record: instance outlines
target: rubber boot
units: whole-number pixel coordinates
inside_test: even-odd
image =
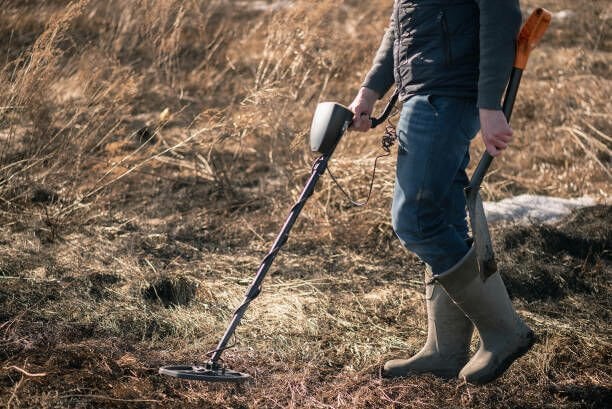
[[[397,359],[386,362],[382,372],[383,377],[392,378],[424,374],[431,374],[447,379],[456,378],[461,368],[465,365],[469,358],[469,348],[473,331],[473,324],[449,297],[440,285],[432,280],[431,270],[427,268],[425,275],[426,303],[428,322],[428,333],[425,345],[417,354],[408,359]]]
[[[492,381],[502,375],[515,360],[526,353],[535,342],[535,336],[531,329],[520,318],[513,307],[499,272],[494,274],[484,281],[480,276],[474,246],[465,257],[449,270],[437,276],[435,280],[439,282],[450,296],[472,321],[479,332],[480,340],[480,346],[478,351],[459,373],[459,378],[474,384],[484,384]]]

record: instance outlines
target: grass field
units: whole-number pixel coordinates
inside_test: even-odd
[[[537,333],[540,341],[499,380],[483,387],[425,377],[391,381],[380,379],[379,366],[388,358],[416,353],[425,341],[426,323],[421,264],[395,240],[389,217],[394,168],[392,157],[380,161],[370,205],[354,209],[326,175],[306,207],[237,334],[236,345],[223,355],[230,367],[253,374],[253,382],[239,386],[207,385],[158,376],[157,369],[164,364],[202,362],[217,342],[309,174],[314,157],[307,148],[308,127],[317,102],[327,99],[349,104],[368,68],[390,14],[392,0],[359,1],[117,0],[106,1],[26,0],[0,2],[0,293],[0,406],[10,408],[458,408],[605,408],[612,402],[611,341],[612,212],[609,205],[612,138],[612,8],[606,0],[523,0],[524,13],[539,5],[551,9],[556,18],[541,46],[534,53],[525,74],[512,124],[516,134],[514,145],[495,164],[482,189],[488,201],[528,192],[565,197],[592,196],[600,205],[580,210],[553,226],[494,225],[493,233],[500,269],[519,313]],[[365,134],[347,134],[330,164],[337,179],[358,199],[366,195],[374,159],[380,152],[381,129]],[[473,159],[482,152],[482,142],[474,141]]]

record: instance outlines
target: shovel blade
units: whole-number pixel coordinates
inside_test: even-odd
[[[497,265],[491,239],[489,228],[484,210],[483,203],[479,192],[476,190],[467,194],[467,205],[474,244],[481,274],[485,280],[497,271]]]

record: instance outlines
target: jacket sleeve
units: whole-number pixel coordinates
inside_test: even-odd
[[[478,107],[486,109],[501,109],[500,101],[505,89],[514,60],[517,37],[521,22],[521,14],[518,0],[476,0],[480,10],[480,32],[479,36],[480,46],[480,57],[478,91]]]
[[[395,35],[394,20],[392,16],[388,27],[373,61],[372,66],[361,87],[366,87],[375,91],[382,97],[391,88],[394,83],[394,59],[393,50]]]

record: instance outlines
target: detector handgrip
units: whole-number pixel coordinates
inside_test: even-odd
[[[377,117],[370,117],[372,123],[371,128],[374,129],[385,121],[389,116],[398,100],[399,94],[398,90],[396,90],[390,99],[380,117],[376,118]]]

